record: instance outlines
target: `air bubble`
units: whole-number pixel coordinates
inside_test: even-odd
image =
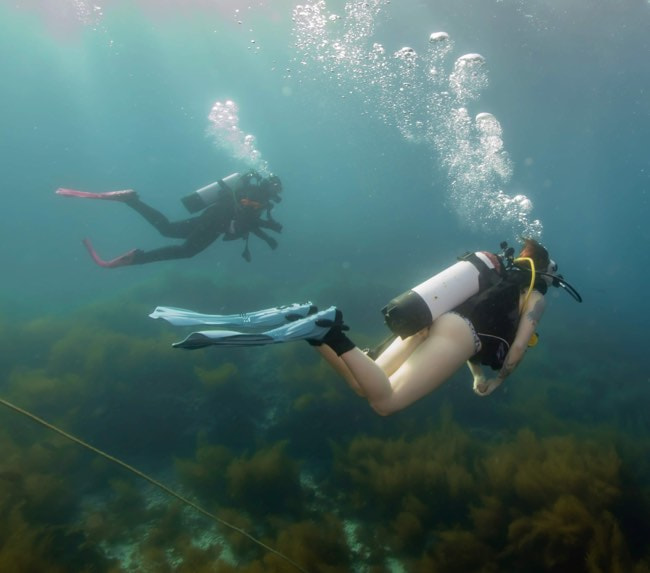
[[[447,196],[441,200],[453,207],[463,222],[482,229],[494,230],[505,226],[516,234],[539,237],[542,230],[541,221],[529,219],[533,204],[523,193],[512,197],[505,193],[512,177],[512,165],[503,143],[502,127],[496,117],[488,112],[470,113],[470,108],[488,85],[488,65],[480,53],[468,53],[452,60],[454,45],[448,33],[441,31],[429,34],[427,48],[420,54],[410,46],[404,46],[391,54],[373,37],[379,16],[391,4],[386,0],[348,0],[345,6],[345,16],[341,18],[329,13],[324,0],[318,0],[310,4],[295,7],[293,15],[297,70],[301,78],[322,82],[323,77],[333,78],[343,98],[353,94],[360,98],[368,114],[397,129],[406,140],[426,145],[448,174]],[[327,25],[336,19],[337,26]]]
[[[232,99],[224,102],[216,101],[208,115],[209,125],[207,129],[207,135],[211,137],[217,147],[229,153],[235,158],[244,162],[248,167],[256,169],[263,174],[269,174],[268,164],[261,157],[261,153],[256,148],[256,138],[251,134],[247,134],[239,128],[239,107]]]
[[[429,40],[430,43],[445,42],[449,41],[449,35],[445,32],[435,32],[430,35]]]

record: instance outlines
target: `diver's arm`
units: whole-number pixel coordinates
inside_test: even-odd
[[[529,341],[534,334],[545,308],[545,300],[543,295],[537,291],[533,291],[524,308],[521,316],[515,338],[507,354],[502,367],[496,377],[502,381],[511,374],[523,358],[528,346]]]
[[[263,240],[268,244],[271,249],[275,250],[278,245],[277,241],[272,237],[267,234],[258,227],[251,228],[251,232]]]
[[[529,342],[534,333],[544,311],[545,307],[545,300],[543,295],[537,291],[533,291],[530,296],[522,313],[518,326],[515,338],[504,360],[503,364],[496,377],[474,386],[476,393],[483,396],[487,395],[494,391],[515,369],[523,358],[528,347]]]
[[[261,227],[266,228],[275,232],[279,233],[282,231],[283,225],[276,221],[276,220],[269,217],[268,219],[258,219],[258,226]]]

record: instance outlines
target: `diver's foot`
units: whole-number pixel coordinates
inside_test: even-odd
[[[343,321],[343,316],[341,311],[335,307],[330,308],[302,320],[305,321],[311,321],[314,326],[314,331],[310,335],[305,337],[308,343],[313,346],[320,346],[324,344],[328,345],[339,357],[356,346],[343,332],[350,329]]]
[[[338,309],[334,319],[329,325],[329,329],[325,335],[321,338],[322,342],[330,347],[338,356],[341,356],[357,346],[348,338],[344,332],[350,329],[348,326],[344,324],[342,314]],[[321,325],[327,324],[327,321],[320,321]]]
[[[96,264],[104,268],[114,268],[124,266],[129,266],[133,264],[137,253],[142,252],[138,249],[133,249],[111,260],[107,261],[101,259],[92,246],[92,245],[88,239],[84,239],[83,243],[92,258]]]
[[[71,197],[96,199],[118,201],[127,203],[136,199],[137,199],[137,193],[135,190],[131,189],[120,190],[96,193],[64,188],[60,188],[56,190],[56,194]]]
[[[346,338],[342,331],[349,329],[343,324],[341,313],[334,306],[329,309],[295,320],[276,328],[262,332],[245,332],[230,330],[208,330],[193,332],[183,340],[172,345],[177,348],[194,349],[212,345],[219,346],[257,346],[281,343],[300,340],[322,340],[337,352],[344,352],[354,348],[354,344]],[[332,346],[331,337],[338,337],[336,344],[341,343],[336,348]],[[339,334],[330,334],[334,332]]]

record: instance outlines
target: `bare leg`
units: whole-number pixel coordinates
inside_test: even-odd
[[[360,396],[365,396],[361,387],[348,367],[342,359],[326,344],[323,344],[315,347],[320,354],[341,377],[343,377],[350,387]]]
[[[472,331],[464,319],[455,314],[444,314],[435,321],[429,332],[428,336],[408,357],[389,378],[379,365],[357,348],[352,349],[341,356],[373,408],[379,415],[387,415],[403,409],[437,388],[464,364],[475,352],[474,339]]]
[[[403,340],[397,337],[375,360],[387,376],[391,376],[404,362],[423,341],[428,337],[429,329],[423,329],[423,330]]]
[[[404,340],[397,338],[390,344],[374,362],[379,366],[386,376],[390,376],[408,357],[419,344],[427,338],[428,332],[428,328]],[[346,381],[358,395],[364,396],[366,395],[349,368],[341,357],[339,357],[328,345],[324,344],[316,347],[321,355]]]

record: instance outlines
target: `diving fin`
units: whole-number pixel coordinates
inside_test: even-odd
[[[333,306],[327,309],[281,326],[261,333],[249,333],[227,330],[209,330],[192,333],[183,340],[172,345],[177,348],[192,349],[202,348],[208,346],[259,346],[287,342],[297,340],[321,340],[329,331],[333,327],[348,328],[343,324],[341,313]]]
[[[58,188],[55,193],[59,195],[71,197],[96,199],[126,202],[136,197],[137,195],[136,191],[129,189],[96,193],[77,190],[64,188]]]
[[[205,325],[245,329],[260,328],[271,328],[282,325],[288,322],[297,320],[316,313],[318,308],[310,302],[305,303],[298,303],[265,309],[248,313],[224,315],[215,315],[203,314],[180,308],[160,306],[155,309],[149,316],[154,319],[161,318],[173,325],[178,326]]]
[[[103,260],[95,251],[89,239],[83,239],[83,243],[95,263],[100,266],[106,268],[113,268],[132,265],[136,256],[139,251],[138,249],[133,249],[109,261]]]

